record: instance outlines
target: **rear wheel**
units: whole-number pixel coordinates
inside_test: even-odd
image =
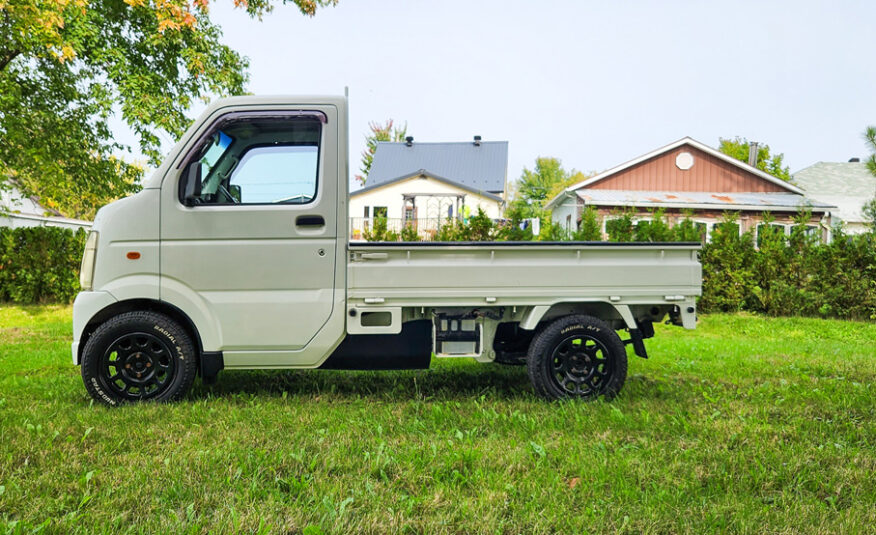
[[[583,315],[571,315],[556,319],[535,336],[530,347],[527,360],[527,368],[536,393],[542,397],[552,400],[571,398],[591,400],[601,396],[611,399],[620,391],[626,378],[627,368],[627,358],[624,346],[617,334],[608,324],[596,318]]]
[[[194,345],[188,332],[169,317],[159,313],[142,311],[123,313],[100,325],[88,340],[83,351],[81,371],[86,388],[93,398],[105,404],[112,405],[138,401],[166,401],[178,399],[191,387],[196,374],[196,363]]]

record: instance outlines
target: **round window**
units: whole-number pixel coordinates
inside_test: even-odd
[[[676,160],[676,165],[679,169],[684,170],[688,170],[692,167],[694,163],[694,159],[692,155],[688,152],[682,152],[677,155]]]

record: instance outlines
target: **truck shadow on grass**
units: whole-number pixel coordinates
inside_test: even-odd
[[[221,373],[218,382],[212,385],[197,383],[186,398],[190,400],[212,398],[232,399],[242,397],[262,396],[266,398],[289,396],[340,399],[368,398],[388,401],[411,400],[466,400],[485,395],[494,399],[531,399],[535,396],[525,366],[477,365],[469,366],[439,366],[426,370],[402,371],[347,371],[325,370],[265,371],[226,371]],[[621,397],[637,399],[676,399],[682,397],[679,385],[641,375],[633,375],[628,377]]]
[[[346,371],[324,370],[266,371],[223,371],[214,385],[197,384],[186,398],[191,399],[210,397],[231,398],[243,395],[257,395],[269,397],[287,396],[310,397],[353,398],[366,397],[378,400],[449,399],[472,398],[484,394],[494,397],[511,399],[532,396],[532,391],[526,369],[521,366],[480,365],[476,366],[440,366],[425,370],[387,371]]]

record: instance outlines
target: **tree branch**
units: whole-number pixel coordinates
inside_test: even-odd
[[[6,66],[16,57],[21,54],[21,50],[11,50],[5,51],[0,52],[0,71],[5,70]]]

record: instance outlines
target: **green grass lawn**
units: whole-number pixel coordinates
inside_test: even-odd
[[[0,307],[0,532],[225,533],[875,533],[876,516],[876,325],[811,319],[776,319],[739,315],[704,315],[696,332],[661,326],[649,344],[650,361],[631,357],[630,374],[621,396],[611,403],[547,403],[533,396],[524,368],[441,360],[426,372],[223,372],[214,387],[196,386],[184,401],[170,405],[150,404],[111,409],[90,402],[69,355],[70,309],[65,307]]]

